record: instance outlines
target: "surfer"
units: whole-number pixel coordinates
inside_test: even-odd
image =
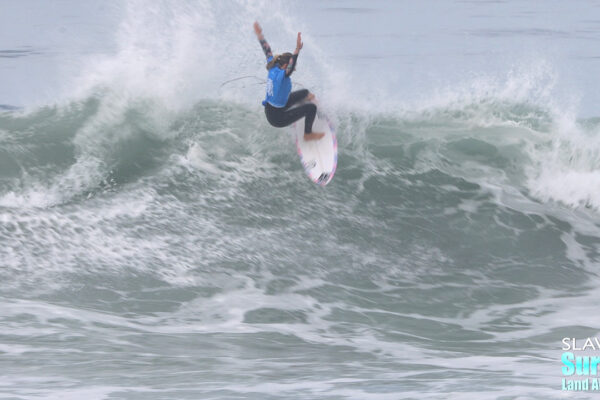
[[[318,107],[312,102],[316,97],[306,89],[291,92],[292,85],[290,76],[295,69],[299,52],[303,45],[300,31],[297,36],[296,48],[293,54],[289,52],[273,56],[271,48],[263,36],[261,27],[258,22],[254,22],[254,30],[265,54],[267,61],[268,78],[266,92],[266,98],[262,103],[265,108],[266,118],[271,125],[277,127],[285,127],[305,116],[304,140],[317,140],[323,137],[325,133],[317,132],[312,132],[312,127]],[[308,102],[292,108],[291,107],[305,100]]]

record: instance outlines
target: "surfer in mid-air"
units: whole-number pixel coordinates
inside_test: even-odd
[[[300,32],[298,33],[295,53],[284,53],[273,56],[271,48],[263,36],[259,22],[254,22],[254,30],[261,45],[267,59],[267,65],[268,75],[266,91],[266,98],[263,103],[267,120],[274,127],[286,127],[305,116],[304,140],[317,140],[323,137],[324,133],[311,131],[318,107],[312,102],[316,97],[306,89],[291,92],[292,85],[290,76],[295,69],[299,52],[303,45]],[[304,101],[308,102],[291,108],[295,105]]]

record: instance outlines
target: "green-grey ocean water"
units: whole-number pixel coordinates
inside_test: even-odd
[[[291,20],[302,26],[302,14],[290,3],[157,3],[144,12],[138,2],[113,3],[106,15],[118,14],[116,48],[86,57],[72,93],[51,104],[5,108],[0,118],[0,399],[365,399],[436,398],[466,399],[585,398],[594,394],[562,392],[562,338],[598,337],[598,264],[600,237],[597,185],[599,119],[570,112],[553,89],[554,70],[545,63],[513,70],[502,78],[473,77],[469,84],[440,87],[424,98],[398,102],[373,76],[365,93],[359,83],[349,89],[324,70],[309,71],[319,54],[309,48],[296,77],[302,85],[323,90],[322,106],[338,129],[339,163],[334,179],[325,189],[312,184],[304,174],[289,131],[270,127],[262,114],[260,78],[246,78],[224,86],[219,84],[240,75],[240,63],[220,69],[185,61],[210,55],[215,43],[249,30],[236,25],[275,8],[263,25],[285,36],[276,21],[289,23],[287,10],[300,13]],[[359,18],[364,24],[384,12],[419,16],[423,8],[383,3],[335,2],[328,6],[307,3],[328,18]],[[599,38],[599,30],[579,32],[520,31],[513,26],[484,33],[465,23],[482,48],[503,36],[503,51],[510,53],[510,37],[567,36],[575,43]],[[475,19],[513,12],[536,23],[546,14],[526,14],[521,3],[494,4],[447,2],[453,13],[474,12]],[[347,67],[332,75],[352,77],[362,58],[348,56]],[[261,57],[260,48],[244,50],[238,57]],[[201,68],[208,76],[186,79],[188,71]],[[75,20],[94,18],[74,6]],[[166,36],[174,46],[153,42],[154,35]],[[221,13],[229,13],[234,22],[219,25]],[[591,20],[594,16],[581,7],[577,18]],[[199,49],[199,55],[186,57],[188,46]],[[327,96],[332,84],[342,96]],[[463,63],[466,52],[448,60]],[[95,34],[108,34],[107,21]],[[36,62],[20,60],[20,68]]]

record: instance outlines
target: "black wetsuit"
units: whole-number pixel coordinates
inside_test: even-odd
[[[316,105],[312,103],[306,103],[295,107],[293,106],[305,99],[310,92],[306,89],[291,92],[285,106],[280,108],[275,107],[268,103],[265,104],[265,112],[267,120],[272,126],[279,127],[284,127],[290,125],[305,116],[305,125],[304,130],[305,134],[312,132],[312,127],[315,117],[317,109]],[[286,70],[286,76],[290,76],[296,68],[298,54],[294,54],[291,59]],[[260,43],[267,59],[273,56],[270,46],[263,38]]]

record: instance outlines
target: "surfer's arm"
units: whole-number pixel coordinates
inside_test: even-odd
[[[264,36],[261,40],[260,38],[259,41],[267,59],[267,61],[270,57],[274,56],[272,54],[272,51],[269,45],[265,39],[264,40]]]
[[[273,56],[270,46],[264,37],[262,33],[262,29],[258,23],[259,22],[255,22],[254,25],[254,30],[265,55],[267,59],[267,60],[271,57]]]
[[[296,50],[292,56],[292,58],[291,58],[287,68],[286,69],[286,76],[288,76],[289,77],[295,69],[297,62],[298,54],[298,50]]]
[[[286,69],[286,76],[290,76],[295,69],[300,49],[303,47],[303,43],[301,39],[301,34],[302,33],[298,32],[297,41],[297,45],[295,50],[289,63],[287,68]]]

